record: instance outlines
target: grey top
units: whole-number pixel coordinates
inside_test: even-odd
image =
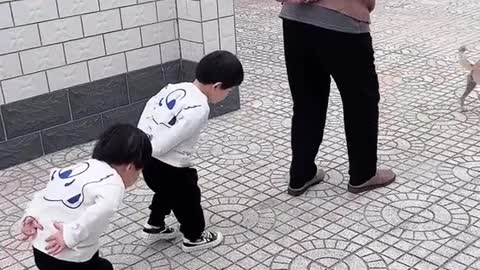
[[[281,11],[280,16],[281,18],[300,22],[317,26],[323,28],[336,31],[348,33],[367,33],[371,31],[368,23],[359,21],[341,13],[320,6],[297,4],[284,4]]]

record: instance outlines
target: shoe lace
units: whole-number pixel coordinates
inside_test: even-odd
[[[202,234],[202,238],[204,238],[206,240],[211,240],[215,238],[216,237],[214,233],[209,231],[204,231]]]
[[[166,226],[168,227],[164,227],[166,228],[161,232],[166,233],[173,233],[175,231],[174,228],[170,227]]]

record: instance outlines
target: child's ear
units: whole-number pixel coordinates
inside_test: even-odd
[[[132,163],[131,163],[127,165],[126,169],[129,171],[136,170],[136,168],[134,164]]]
[[[220,90],[221,88],[222,90],[222,83],[220,82],[216,82],[218,83],[213,84],[213,88],[216,89]]]

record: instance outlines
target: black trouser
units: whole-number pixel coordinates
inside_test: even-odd
[[[166,216],[173,212],[180,224],[180,230],[186,238],[192,241],[197,240],[201,235],[205,227],[205,221],[201,204],[201,193],[197,184],[198,180],[197,170],[190,168],[182,168],[171,166],[152,157],[143,169],[143,173],[146,184],[155,192],[150,208],[151,212],[148,222],[151,226],[165,226],[164,220]]]
[[[113,265],[107,260],[99,257],[98,251],[89,261],[80,263],[72,262],[65,261],[56,259],[56,258],[46,254],[34,248],[33,250],[34,256],[34,260],[36,265],[39,270],[114,270]]]
[[[285,54],[288,77],[293,101],[293,112],[291,140],[292,150],[292,160],[290,172],[290,184],[292,188],[300,188],[316,174],[315,159],[322,141],[326,118],[331,79],[332,76],[339,89],[343,105],[345,129],[348,149],[350,184],[357,185],[363,183],[376,174],[377,153],[378,119],[379,85],[374,63],[374,54],[370,33],[358,34],[352,34],[328,30],[311,25],[288,20],[283,20]]]

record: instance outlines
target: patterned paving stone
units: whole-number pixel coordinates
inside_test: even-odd
[[[458,130],[466,129],[478,123],[479,118],[478,114],[474,113],[463,113],[451,108],[446,107],[432,106],[427,106],[418,111],[413,111],[409,112],[405,115],[405,119],[411,123],[420,126],[425,126],[434,129],[460,129]]]
[[[284,251],[277,255],[272,262],[271,269],[307,269],[311,270],[318,269],[344,269],[348,270],[353,269],[357,270],[378,269],[388,269],[387,265],[380,255],[368,249],[360,250],[361,246],[345,241],[332,240],[316,240],[295,244],[291,249],[297,252],[288,251]]]
[[[480,192],[480,182],[478,181],[480,176],[480,156],[468,156],[466,157],[459,157],[450,159],[448,163],[444,163],[439,169],[439,173],[440,177],[448,183],[464,189],[470,190],[476,192]]]
[[[470,223],[470,216],[462,207],[453,201],[430,195],[409,193],[407,194],[394,194],[383,197],[378,201],[370,203],[366,208],[365,212],[365,216],[370,225],[379,230],[401,239],[422,240],[434,240],[443,239],[455,236],[468,227]]]
[[[394,132],[388,131],[380,134],[378,139],[379,143],[378,155],[381,160],[393,160],[406,159],[421,154],[425,147],[425,146],[422,140],[412,135],[399,132]]]
[[[20,220],[23,214],[19,211],[15,212],[17,213],[12,213],[8,215],[4,216],[0,219],[0,243],[3,248],[10,251],[23,251],[30,250],[31,248],[29,243],[20,240]]]
[[[139,203],[143,202],[150,203],[153,195],[153,191],[150,190],[143,179],[142,177],[139,181],[138,180],[134,186],[134,187],[129,188],[127,195],[125,197],[125,201],[128,202],[135,203]]]
[[[34,175],[29,174],[24,171],[13,168],[0,171],[0,195],[4,198],[9,200],[13,200],[16,198],[24,196],[32,192],[32,187],[36,185],[37,183]]]
[[[136,245],[120,245],[116,246],[110,246],[107,248],[102,249],[102,256],[110,261],[116,265],[116,269],[147,270],[160,269],[164,270],[171,269],[170,262],[155,250],[147,247]]]
[[[57,152],[53,154],[44,157],[44,161],[45,160],[50,163],[54,166],[60,166],[58,167],[64,166],[70,162],[81,159],[88,159],[90,155],[91,157],[91,152],[84,151],[81,147],[73,147],[65,151]]]
[[[199,147],[198,154],[201,158],[207,159],[213,161],[213,163],[221,165],[229,165],[251,163],[268,157],[273,152],[273,145],[268,141],[252,137],[244,136],[233,136],[229,137],[221,138],[219,140],[213,141],[209,141]]]
[[[221,198],[211,199],[204,202],[206,212],[206,218],[212,226],[221,231],[225,236],[225,243],[232,244],[241,243],[247,241],[253,240],[271,229],[275,223],[275,213],[268,205],[262,204],[258,201],[252,198],[239,198],[235,197],[231,198],[225,197]]]

